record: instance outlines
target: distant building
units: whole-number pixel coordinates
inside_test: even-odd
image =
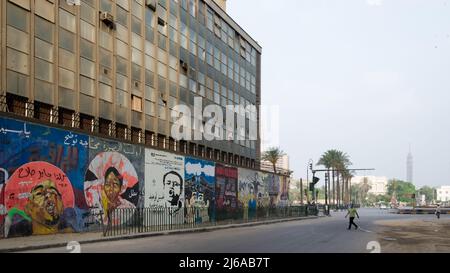
[[[437,195],[437,201],[445,202],[450,201],[450,186],[441,186],[436,189]]]
[[[413,157],[410,149],[408,154],[407,156],[407,160],[406,181],[412,183],[413,183]]]
[[[379,195],[383,195],[387,193],[388,180],[387,177],[367,176],[356,176],[352,178],[351,183],[352,185],[356,185],[364,182],[365,177],[366,178],[368,183],[369,184],[371,188],[368,193],[371,194]]]

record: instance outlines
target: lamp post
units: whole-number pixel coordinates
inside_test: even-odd
[[[325,207],[326,215],[329,215],[328,204],[328,189],[327,184],[329,180],[329,177],[327,171],[325,174]]]

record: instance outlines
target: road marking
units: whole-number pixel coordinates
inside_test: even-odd
[[[373,231],[362,229],[364,228],[358,228],[359,230],[369,233],[373,233]]]

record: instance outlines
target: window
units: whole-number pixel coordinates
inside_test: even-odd
[[[125,92],[121,90],[116,90],[116,104],[122,107],[128,107],[128,93]]]
[[[7,57],[8,55],[7,62],[7,68],[21,73],[24,74],[29,75],[29,60],[28,55],[15,50],[8,47],[7,52]]]
[[[119,7],[118,7],[116,11],[117,15],[117,22],[123,26],[126,27],[128,27],[128,12],[123,9]]]
[[[59,14],[60,26],[67,30],[68,30],[75,33],[76,31],[76,29],[75,16],[68,12],[62,9],[59,9]]]
[[[60,27],[59,39],[59,43],[60,47],[65,49],[71,52],[74,52],[75,50],[75,35],[61,28]]]
[[[141,35],[142,30],[141,21],[137,18],[134,16],[132,16],[132,32],[137,33],[135,34]]]
[[[29,12],[9,2],[7,4],[7,24],[25,32],[29,32]]]
[[[95,27],[92,25],[82,20],[80,21],[81,37],[94,43],[96,42],[95,37]]]
[[[75,77],[75,73],[71,71],[61,68],[59,68],[59,85],[65,88],[73,90],[75,86],[75,80],[74,82]]]
[[[41,39],[50,43],[53,43],[53,28],[54,30],[53,24],[43,19],[36,15],[35,20],[35,36]]]
[[[50,63],[36,58],[35,61],[35,76],[38,80],[39,79],[49,82],[53,82],[53,65]]]
[[[17,29],[13,27],[7,26],[7,45],[8,47],[16,49],[28,54],[30,50],[30,41],[28,33],[18,30]]]
[[[132,95],[132,110],[140,112],[142,112],[142,98]]]

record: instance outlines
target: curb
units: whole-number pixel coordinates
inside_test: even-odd
[[[309,217],[301,217],[258,222],[254,222],[239,224],[234,224],[214,226],[204,227],[189,229],[185,229],[168,231],[164,231],[145,233],[141,233],[129,235],[125,235],[113,237],[104,237],[96,239],[81,240],[77,243],[84,244],[91,244],[101,242],[115,241],[135,239],[168,235],[173,235],[189,233],[197,233],[213,231],[217,230],[237,228],[273,224],[278,223],[304,220],[322,218],[326,216],[311,216]],[[68,242],[60,242],[62,243],[45,244],[41,245],[29,246],[17,247],[4,249],[0,249],[0,253],[9,253],[23,251],[53,248],[68,246],[67,245]]]

